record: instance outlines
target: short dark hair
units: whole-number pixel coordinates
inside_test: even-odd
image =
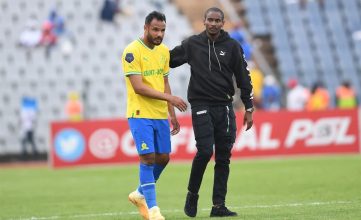
[[[145,24],[150,24],[153,19],[157,19],[157,20],[166,22],[166,18],[164,14],[163,13],[156,11],[154,11],[150,13],[146,16],[145,20]]]
[[[208,9],[207,10],[204,15],[204,19],[206,19],[208,13],[211,12],[217,12],[221,14],[222,21],[223,19],[224,21],[224,14],[222,10],[216,7],[212,7]]]

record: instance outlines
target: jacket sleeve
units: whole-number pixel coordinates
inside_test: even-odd
[[[188,39],[187,39],[183,41],[182,41],[181,45],[177,46],[170,51],[170,61],[169,65],[171,68],[175,68],[184,64],[188,62],[188,48],[187,50],[188,44]]]
[[[242,49],[238,44],[234,49],[233,64],[233,71],[236,79],[237,87],[240,88],[241,92],[241,99],[245,107],[245,109],[252,108],[253,106],[253,88],[250,76],[250,73],[248,69],[243,50]]]

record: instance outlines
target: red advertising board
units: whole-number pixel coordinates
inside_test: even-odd
[[[356,153],[360,151],[358,110],[336,110],[312,112],[289,112],[285,111],[271,112],[265,112],[259,111],[255,113],[253,128],[248,131],[244,131],[242,124],[243,117],[242,113],[237,113],[237,119],[238,131],[232,154],[232,158],[267,156],[292,155],[303,154]],[[51,163],[53,167],[114,163],[126,163],[138,161],[137,153],[126,119],[118,119],[114,120],[108,120],[88,121],[75,123],[67,122],[54,122],[51,127],[51,149],[50,153]],[[181,125],[181,130],[179,134],[172,137],[172,160],[187,160],[192,159],[196,151],[193,130],[190,116],[183,116],[178,118]]]

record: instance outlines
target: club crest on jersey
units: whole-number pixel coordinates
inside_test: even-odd
[[[125,60],[129,63],[131,63],[134,59],[134,57],[132,53],[127,53],[125,57]]]
[[[146,150],[150,149],[149,148],[146,143],[143,142],[141,145],[141,151]]]

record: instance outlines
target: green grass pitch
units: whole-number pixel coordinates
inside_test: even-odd
[[[306,219],[323,220],[354,220],[361,219],[361,155],[345,155],[343,156],[322,156],[244,160],[232,160],[227,199],[227,205],[233,210],[238,212],[239,216],[231,219],[258,220],[302,220]],[[138,167],[134,165],[123,166],[116,166],[72,168],[56,170],[52,170],[47,167],[27,167],[8,168],[0,167],[0,220],[19,219],[27,220],[68,219],[120,219],[124,220],[141,219],[138,215],[135,208],[127,200],[128,193],[134,190],[138,182]],[[166,219],[188,219],[183,212],[186,189],[190,168],[190,162],[184,163],[177,163],[171,162],[162,175],[160,180],[157,184],[157,191],[158,203]],[[213,168],[214,162],[210,162],[204,177],[200,193],[199,208],[197,219],[208,219],[211,206],[211,194],[213,182]]]

